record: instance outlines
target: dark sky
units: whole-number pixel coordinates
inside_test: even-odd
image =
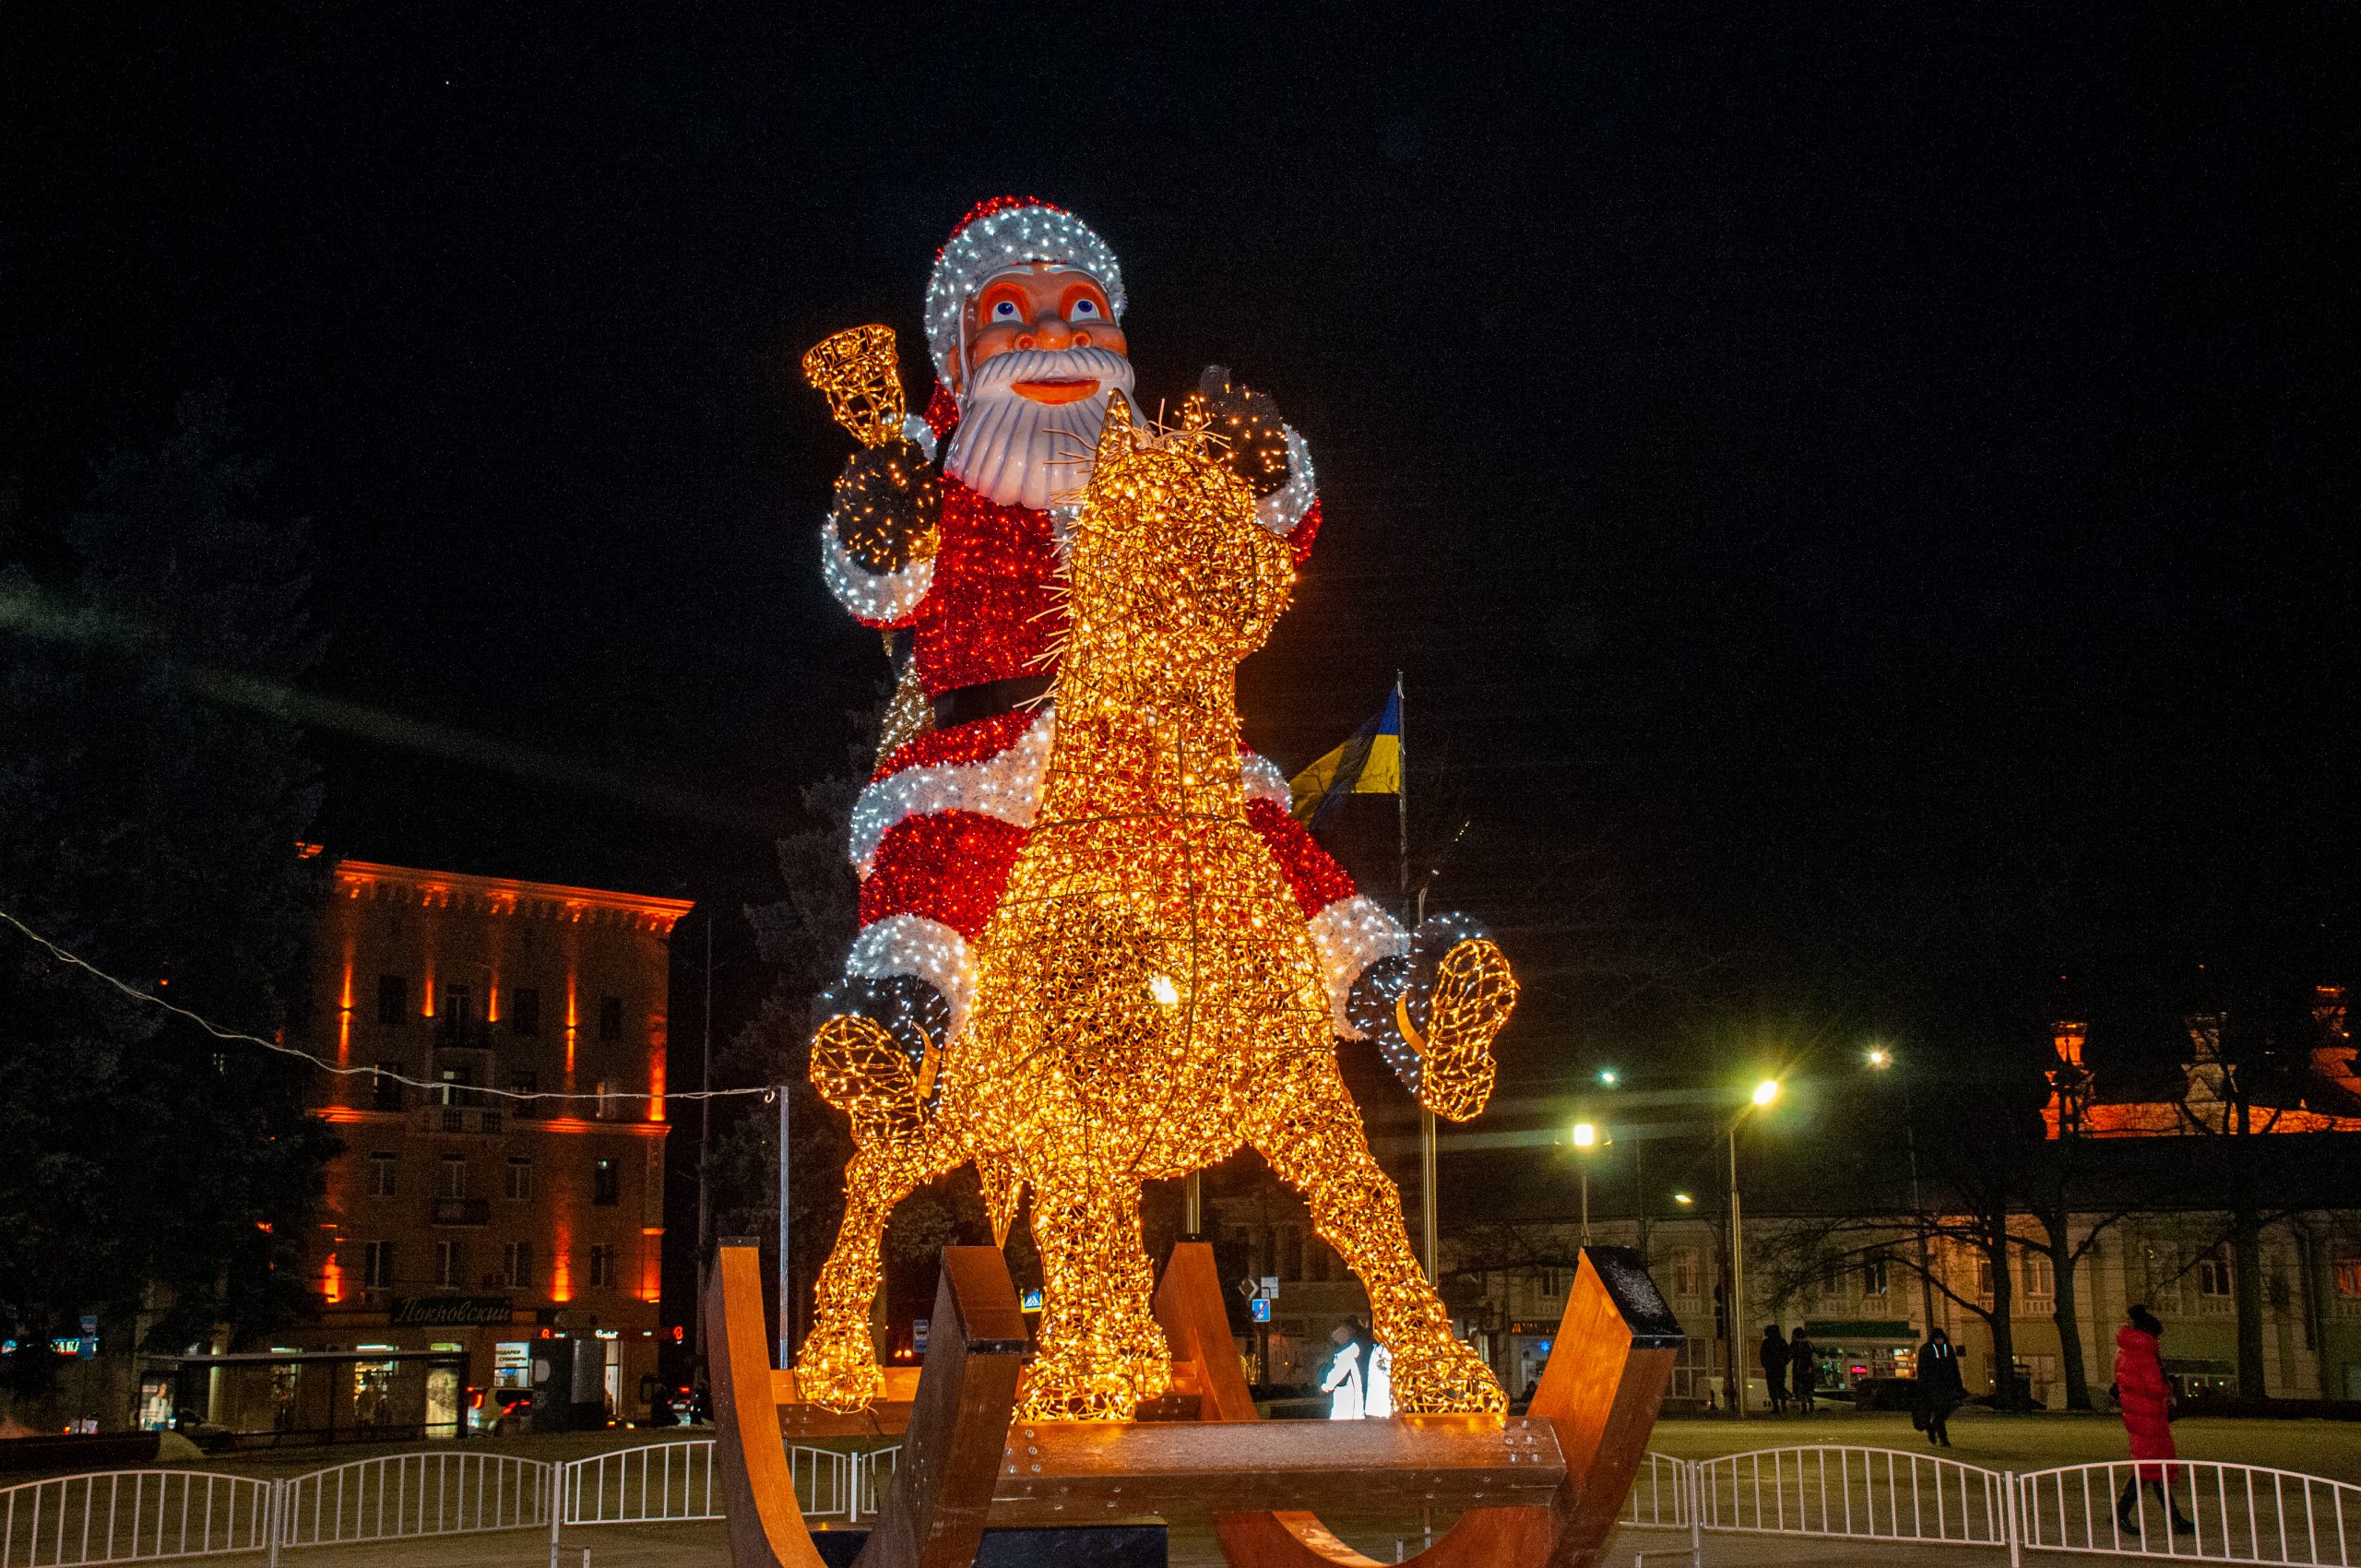
[[[1074,207],[1122,255],[1142,390],[1177,396],[1212,359],[1271,393],[1312,443],[1329,519],[1295,610],[1242,675],[1251,739],[1292,769],[1336,742],[1407,671],[1415,816],[1423,846],[1468,823],[1434,896],[1494,922],[1534,983],[1508,1065],[1538,1081],[1603,1051],[1825,1049],[1877,1028],[1963,1050],[2031,1039],[2052,1005],[2153,1022],[2213,983],[2354,979],[2354,9],[1841,6],[1593,9],[1571,25],[1468,6],[1392,21],[1371,8],[860,7],[836,27],[788,7],[11,7],[5,74],[6,460],[32,518],[70,507],[108,447],[154,440],[180,391],[221,379],[286,505],[314,518],[324,696],[612,775],[603,792],[323,730],[327,841],[337,853],[738,901],[770,894],[769,837],[798,824],[797,786],[836,766],[883,660],[822,588],[814,534],[848,443],[794,373],[795,355],[826,331],[876,318],[901,329],[913,398],[924,397],[917,307],[932,249],[972,201],[1019,190]]]

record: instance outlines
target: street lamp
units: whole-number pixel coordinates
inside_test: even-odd
[[[1922,1335],[1931,1331],[1935,1323],[1928,1243],[1916,1150],[1915,1123],[1908,1074],[1899,1075],[1904,1115],[1905,1139],[1911,1183],[1912,1227],[1916,1233],[1922,1312]],[[1892,1051],[1881,1045],[1871,1045],[1866,1055],[1870,1069],[1885,1073],[1896,1063]]]
[[[1583,1122],[1574,1124],[1572,1131],[1572,1142],[1576,1150],[1581,1196],[1581,1244],[1586,1248],[1591,1242],[1588,1194],[1589,1167],[1588,1151],[1612,1143],[1594,1123]]]
[[[1730,1123],[1728,1131],[1729,1165],[1730,1289],[1726,1320],[1728,1335],[1728,1373],[1732,1393],[1732,1412],[1738,1419],[1745,1416],[1746,1384],[1739,1359],[1739,1323],[1744,1312],[1742,1228],[1738,1179],[1737,1134],[1748,1111],[1743,1107]],[[1776,1079],[1765,1078],[1757,1083],[1750,1096],[1751,1108],[1766,1108],[1778,1098],[1782,1087]]]
[[[1619,1073],[1616,1068],[1609,1066],[1600,1068],[1596,1075],[1596,1079],[1601,1086],[1611,1088],[1619,1085]]]
[[[1671,1194],[1676,1205],[1685,1207],[1693,1206],[1694,1199],[1692,1194],[1685,1191],[1679,1191]]]

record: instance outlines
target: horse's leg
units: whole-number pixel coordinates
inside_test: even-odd
[[[1425,1278],[1410,1249],[1398,1190],[1371,1156],[1357,1108],[1338,1074],[1333,1051],[1303,1051],[1272,1086],[1270,1108],[1252,1141],[1279,1176],[1306,1196],[1318,1234],[1338,1251],[1364,1285],[1370,1298],[1373,1333],[1393,1350],[1392,1386],[1396,1408],[1405,1413],[1503,1410],[1506,1397],[1482,1359],[1453,1336],[1447,1312]]]
[[[1130,1420],[1140,1403],[1166,1393],[1170,1382],[1170,1350],[1152,1313],[1153,1272],[1142,1243],[1139,1183],[1127,1176],[1083,1169],[1036,1178],[1030,1217],[1044,1271],[1044,1303],[1036,1358],[1019,1409],[1023,1420]]]
[[[848,1114],[857,1152],[846,1170],[846,1213],[817,1286],[814,1321],[799,1354],[798,1386],[803,1396],[832,1409],[847,1411],[867,1407],[883,1392],[884,1381],[869,1330],[869,1313],[882,1280],[881,1240],[891,1211],[919,1185],[956,1167],[965,1155],[927,1121],[908,1058],[885,1033],[867,1018],[843,1015],[825,1022],[813,1039],[811,1077],[825,1099]]]

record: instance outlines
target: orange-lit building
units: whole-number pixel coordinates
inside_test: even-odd
[[[2084,1063],[2087,1026],[2064,1020],[2053,1026],[2056,1062],[2047,1074],[2053,1091],[2044,1113],[2049,1138],[2198,1135],[2225,1133],[2361,1133],[2361,1074],[2357,1075],[2343,986],[2315,987],[2311,1010],[2313,1039],[2301,1056],[2283,1052],[2239,1065],[2225,1060],[2222,1047],[2223,1016],[2198,1013],[2187,1018],[2189,1056],[2176,1068],[2126,1070],[2101,1075]]]
[[[315,1075],[314,1106],[348,1146],[329,1170],[314,1258],[322,1310],[302,1349],[465,1349],[472,1388],[526,1387],[530,1341],[548,1335],[600,1342],[608,1406],[624,1419],[645,1412],[637,1385],[655,1366],[663,1225],[670,932],[691,903],[592,889],[344,861],[332,866],[332,895],[321,917],[305,1044],[352,1074]],[[430,1425],[461,1390],[430,1389]]]

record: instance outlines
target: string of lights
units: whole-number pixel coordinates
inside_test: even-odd
[[[338,1064],[294,1046],[245,1032],[222,1028],[200,1015],[145,991],[105,971],[30,927],[6,909],[0,909],[0,919],[59,960],[89,974],[132,1000],[188,1020],[219,1041],[253,1044],[276,1054],[292,1057],[337,1076],[361,1076],[434,1092],[451,1089],[450,1084],[416,1078],[374,1065],[358,1066]],[[471,1096],[519,1101],[578,1100],[694,1101],[754,1096],[768,1104],[776,1099],[777,1087],[765,1086],[655,1094],[617,1090],[606,1092],[521,1091],[468,1085],[465,1092]]]

